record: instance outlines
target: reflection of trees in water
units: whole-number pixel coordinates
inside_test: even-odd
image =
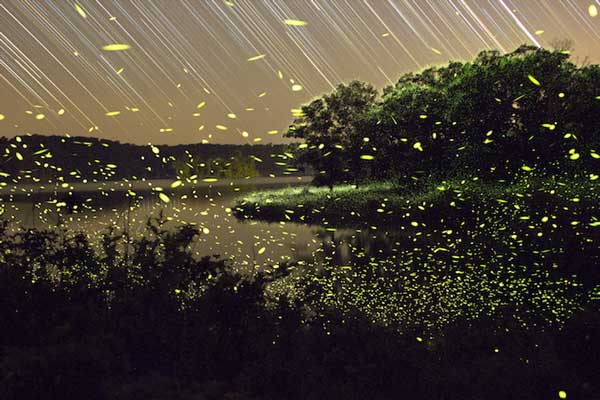
[[[57,208],[55,203],[50,205],[47,201],[43,203],[39,203],[41,212],[46,214],[50,219],[46,222],[50,225],[54,219],[57,223],[62,220],[73,220],[83,219],[85,220],[98,214],[112,211],[110,217],[105,216],[102,222],[108,225],[115,224],[119,224],[124,221],[130,207],[138,207],[140,203],[139,199],[133,198],[126,193],[118,191],[110,193],[83,193],[75,192],[67,194],[60,194],[56,197],[57,203],[65,204],[61,207]]]
[[[378,260],[394,258],[397,251],[395,244],[398,235],[393,232],[386,232],[369,229],[358,230],[346,229],[327,230],[326,228],[317,226],[311,226],[311,235],[316,244],[316,248],[308,246],[306,249],[298,248],[294,248],[295,258],[296,261],[302,261],[311,264],[343,265],[359,261],[365,259],[374,259]]]
[[[346,229],[328,230],[321,227],[314,228],[314,235],[321,241],[322,245],[323,260],[328,262],[333,265],[342,265],[363,259],[384,259],[393,258],[395,253],[394,239],[397,235],[393,233],[374,230],[370,229],[354,230]]]

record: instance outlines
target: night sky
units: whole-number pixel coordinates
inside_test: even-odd
[[[238,0],[84,1],[0,0],[0,133],[6,137],[31,133],[94,136],[141,144],[214,143],[279,143],[292,118],[292,110],[343,82],[358,78],[381,88],[394,82],[401,74],[452,60],[469,60],[484,48],[510,51],[522,43],[546,46],[558,39],[573,39],[575,60],[600,62],[600,17],[596,17],[599,0],[416,0],[412,1],[362,0],[312,0],[278,1]]]

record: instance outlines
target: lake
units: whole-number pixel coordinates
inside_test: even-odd
[[[308,184],[312,177],[284,177],[225,180],[208,183],[203,182],[171,188],[172,180],[103,182],[99,183],[76,183],[57,186],[22,185],[2,188],[0,195],[2,199],[3,217],[9,221],[9,229],[14,232],[21,228],[51,228],[62,226],[69,231],[82,231],[93,241],[97,241],[102,233],[113,227],[123,230],[128,229],[132,238],[146,233],[146,223],[150,217],[158,217],[161,211],[168,228],[187,223],[198,225],[202,232],[195,244],[194,252],[199,256],[214,255],[232,259],[238,267],[258,266],[302,259],[322,259],[344,261],[350,255],[350,248],[344,238],[352,236],[353,231],[328,232],[321,228],[288,222],[270,223],[255,221],[241,221],[231,214],[235,198],[252,191]],[[163,188],[169,199],[168,204],[160,198],[155,188]]]

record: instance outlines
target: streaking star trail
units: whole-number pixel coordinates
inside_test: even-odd
[[[509,51],[524,43],[545,47],[571,40],[575,59],[598,62],[598,0],[530,1],[491,0],[477,1],[455,0],[384,1],[364,0],[305,1],[187,0],[146,2],[124,1],[47,1],[13,0],[0,4],[0,134],[10,137],[32,133],[55,135],[87,135],[135,143],[279,143],[298,106],[344,82],[359,78],[380,87],[394,82],[401,74],[452,60],[469,59],[485,48]]]

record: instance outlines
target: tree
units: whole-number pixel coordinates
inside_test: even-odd
[[[590,152],[598,141],[593,133],[599,128],[597,119],[598,109],[597,93],[600,89],[593,77],[598,73],[598,66],[578,68],[569,60],[569,54],[564,51],[551,51],[531,46],[522,46],[509,54],[501,54],[497,51],[483,51],[470,63],[450,63],[447,67],[431,68],[419,74],[408,74],[402,77],[395,86],[384,89],[377,125],[372,126],[379,131],[378,137],[385,143],[389,158],[397,160],[396,172],[413,178],[417,171],[445,176],[459,172],[496,179],[514,177],[524,164],[552,174],[573,167],[578,168],[579,158],[573,153]],[[422,150],[418,152],[411,151],[411,143],[418,143]],[[393,169],[394,165],[382,165],[379,169]]]
[[[347,85],[340,85],[331,93],[315,100],[302,107],[302,116],[296,119],[290,127],[285,136],[301,139],[305,142],[296,158],[298,163],[311,165],[317,172],[316,183],[332,187],[335,183],[354,181],[362,178],[363,161],[361,154],[364,142],[360,127],[365,119],[377,96],[377,92],[371,85],[357,81],[353,81]]]
[[[254,159],[243,155],[239,150],[231,157],[229,162],[225,166],[223,172],[224,176],[228,178],[240,178],[255,177],[259,175]]]
[[[525,45],[506,55],[496,51],[483,51],[471,62],[452,62],[445,66],[428,68],[421,72],[404,74],[395,85],[385,88],[380,99],[371,85],[359,82],[338,86],[335,91],[315,100],[302,108],[303,116],[295,120],[286,136],[304,140],[297,158],[299,162],[313,166],[317,170],[316,183],[330,185],[342,182],[356,182],[369,179],[397,179],[401,182],[422,182],[424,177],[443,179],[460,174],[475,176],[485,179],[512,179],[531,169],[541,173],[557,174],[564,171],[597,173],[593,164],[598,163],[600,142],[600,66],[594,65],[578,66],[570,61],[568,51],[550,50]]]

